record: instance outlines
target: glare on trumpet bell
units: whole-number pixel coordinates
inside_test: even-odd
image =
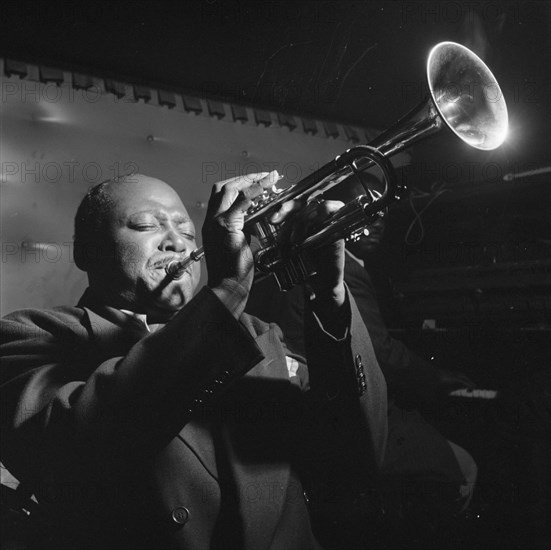
[[[456,135],[470,146],[482,150],[492,150],[500,146],[507,136],[508,118],[506,103],[498,83],[489,69],[480,58],[467,48],[459,44],[451,42],[442,42],[434,47],[430,52],[427,63],[427,75],[430,91],[436,107],[443,120]]]

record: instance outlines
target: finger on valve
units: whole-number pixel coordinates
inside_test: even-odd
[[[280,176],[277,170],[274,170],[268,173],[265,172],[257,174],[249,174],[242,177],[245,179],[245,184],[242,191],[246,198],[253,199],[257,197],[266,191],[271,191],[277,183],[284,176]]]

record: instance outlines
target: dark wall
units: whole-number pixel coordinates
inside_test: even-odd
[[[430,195],[418,195],[414,190],[391,210],[379,259],[384,267],[373,270],[379,282],[388,319],[393,326],[420,328],[424,319],[435,319],[438,327],[467,326],[521,328],[551,325],[551,188],[548,175],[540,175],[504,182],[479,182],[470,186],[442,186]]]

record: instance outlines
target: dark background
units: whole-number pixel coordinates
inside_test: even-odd
[[[551,32],[551,5],[545,1],[443,1],[389,1],[383,2],[347,1],[234,1],[205,0],[180,2],[32,2],[3,2],[0,47],[2,55],[29,62],[38,62],[141,82],[307,115],[385,129],[424,96],[425,61],[432,45],[444,40],[458,41],[474,50],[490,67],[500,83],[509,106],[512,132],[506,146],[492,157],[473,154],[448,143],[435,142],[414,152],[434,162],[434,152],[443,160],[483,162],[498,158],[505,172],[515,167],[548,163],[551,120]],[[417,179],[428,186],[429,171]],[[460,179],[473,179],[466,169]]]
[[[3,3],[1,14],[0,56],[104,76],[308,116],[385,129],[423,97],[425,61],[432,45],[443,40],[459,41],[472,49],[487,62],[501,86],[509,107],[510,135],[503,147],[492,153],[475,152],[445,135],[413,147],[411,164],[400,171],[401,180],[411,191],[391,209],[384,250],[372,267],[387,321],[417,352],[446,366],[467,372],[482,387],[499,389],[506,398],[499,403],[454,404],[445,411],[431,411],[445,433],[470,450],[482,469],[476,503],[482,522],[463,529],[455,547],[506,548],[534,548],[547,536],[542,524],[549,509],[548,477],[543,476],[548,464],[549,421],[549,380],[551,321],[551,173],[504,181],[503,175],[551,166],[551,1],[294,2],[205,0],[181,2]],[[435,319],[438,331],[421,331],[424,319]]]

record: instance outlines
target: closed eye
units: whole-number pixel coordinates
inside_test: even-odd
[[[132,226],[134,230],[141,231],[145,231],[156,230],[159,226],[155,224],[137,224]]]
[[[177,225],[177,230],[180,235],[187,239],[195,240],[196,236],[195,230],[194,226],[189,223],[183,223]]]

